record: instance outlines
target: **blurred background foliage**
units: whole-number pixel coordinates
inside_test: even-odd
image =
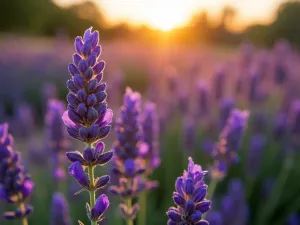
[[[25,0],[0,1],[1,14],[0,17],[0,32],[11,32],[35,35],[43,35],[52,36],[56,34],[59,28],[72,37],[84,31],[87,27],[91,26],[100,31],[102,39],[124,39],[129,38],[142,41],[150,42],[157,41],[161,37],[161,32],[156,32],[145,26],[133,27],[125,23],[120,23],[111,27],[107,22],[104,15],[101,10],[101,6],[96,6],[94,2],[89,1],[85,1],[66,7],[60,7],[50,0]],[[267,25],[257,24],[253,24],[238,32],[232,31],[229,27],[238,12],[234,7],[228,5],[223,8],[222,15],[217,23],[211,23],[208,11],[197,11],[187,26],[174,29],[170,32],[169,37],[172,42],[190,44],[202,42],[203,43],[236,44],[246,39],[251,41],[256,44],[264,46],[272,46],[275,40],[283,38],[289,41],[299,48],[300,38],[300,27],[294,26],[300,22],[300,1],[288,1],[281,4],[278,8],[273,22]]]

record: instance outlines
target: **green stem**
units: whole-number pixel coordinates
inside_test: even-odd
[[[290,173],[290,169],[292,168],[294,155],[295,154],[291,153],[286,158],[284,162],[283,167],[281,170],[279,175],[273,188],[270,196],[273,196],[265,204],[261,214],[261,218],[259,216],[258,225],[268,224],[266,222],[271,217],[273,212],[276,208],[277,207],[281,197],[282,191],[283,190]]]
[[[140,209],[138,217],[138,225],[146,225],[147,221],[146,223],[147,213],[147,192],[145,191],[142,193],[141,194],[139,198],[139,201]]]
[[[23,202],[20,203],[20,208],[21,212],[25,212],[26,210],[25,206]],[[24,225],[28,225],[27,217],[25,216],[26,217],[22,218],[22,224]]]
[[[212,198],[214,194],[216,188],[219,181],[218,179],[212,179],[209,184],[208,188],[208,192],[206,198],[210,200],[212,200]],[[203,219],[205,219],[206,215],[205,213],[203,216]]]
[[[92,166],[88,166],[88,173],[91,185],[93,187],[95,186],[94,181],[94,167]],[[94,190],[90,190],[89,192],[90,200],[90,207],[93,208],[95,204],[95,192]],[[91,220],[91,225],[97,225],[97,222]]]
[[[132,200],[133,199],[129,198],[125,200],[126,202],[126,204],[129,210],[130,209],[132,208]],[[133,220],[132,219],[128,219],[127,221],[127,225],[133,225]]]

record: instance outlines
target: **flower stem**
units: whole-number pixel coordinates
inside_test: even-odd
[[[24,202],[21,202],[20,204],[20,208],[21,212],[25,212],[26,211]],[[27,217],[25,216],[26,217],[22,218],[22,225],[28,225]]]
[[[130,209],[132,208],[132,200],[133,199],[129,198],[125,200],[126,202],[126,204],[129,210]],[[132,219],[128,219],[127,221],[127,225],[133,225],[133,220]]]
[[[213,196],[217,185],[219,181],[218,179],[212,179],[209,184],[208,188],[208,192],[206,198],[208,199],[212,199]],[[206,214],[204,214],[202,218],[203,219],[205,219]]]
[[[88,173],[90,181],[92,187],[95,186],[94,181],[94,167],[92,166],[88,166]],[[90,200],[90,207],[93,208],[95,204],[95,192],[94,190],[90,190],[89,192]],[[96,221],[92,221],[91,219],[91,225],[97,225],[97,222]]]
[[[147,211],[147,192],[145,191],[143,192],[142,192],[139,198],[140,212],[139,210],[138,221],[138,225],[146,225]]]

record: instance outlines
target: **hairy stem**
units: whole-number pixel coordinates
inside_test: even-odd
[[[140,212],[139,210],[138,221],[138,225],[146,225],[147,211],[147,192],[145,191],[143,192],[142,192],[139,198]]]
[[[126,204],[129,210],[130,209],[132,208],[132,200],[133,199],[129,198],[125,200],[126,202]],[[128,219],[127,221],[127,225],[133,225],[133,220],[132,219]]]
[[[25,212],[26,210],[24,202],[21,202],[19,206],[21,211],[21,212]],[[22,218],[22,225],[28,225],[27,217],[25,216],[26,217]]]
[[[95,186],[94,179],[94,167],[92,166],[88,166],[88,173],[91,185],[93,187]],[[96,191],[93,190],[89,191],[90,201],[90,207],[93,208],[95,204],[96,197],[95,196],[95,192]],[[97,222],[91,220],[91,225],[97,225]]]

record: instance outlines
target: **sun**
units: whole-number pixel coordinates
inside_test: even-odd
[[[149,10],[149,25],[154,28],[164,31],[169,31],[176,27],[181,25],[185,23],[185,17],[184,12],[178,1],[164,0],[153,0],[153,2],[152,6]]]

